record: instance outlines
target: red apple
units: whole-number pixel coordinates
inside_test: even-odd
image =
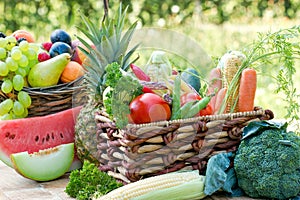
[[[72,48],[74,51],[73,55],[72,56],[71,60],[80,63],[78,64],[82,64],[82,63],[86,57],[85,53],[80,50],[78,46],[83,47],[81,48],[88,49],[78,40],[74,40],[76,41],[72,41]]]

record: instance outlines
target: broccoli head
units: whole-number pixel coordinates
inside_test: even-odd
[[[244,130],[244,136],[236,153],[234,161],[234,168],[236,172],[239,187],[243,189],[248,196],[256,198],[260,197],[264,197],[276,199],[285,199],[297,196],[300,191],[300,137],[293,132],[287,132],[286,130],[287,124],[278,124],[271,122],[261,121],[263,122],[251,122]]]

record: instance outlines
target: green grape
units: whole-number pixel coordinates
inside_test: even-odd
[[[1,85],[1,88],[2,92],[6,93],[7,94],[11,92],[13,88],[13,85],[11,80],[7,79],[6,80],[5,79]]]
[[[17,42],[16,38],[12,36],[7,36],[6,38],[7,42],[6,49],[11,50],[15,45],[16,47]]]
[[[23,89],[24,85],[24,79],[21,75],[17,74],[13,77],[13,86],[16,91],[19,91]]]
[[[35,49],[33,50],[37,53],[40,49],[40,45],[36,43],[29,43],[29,48]]]
[[[23,67],[19,69],[25,70],[27,76],[29,74],[31,67],[30,65],[25,66],[27,67]],[[21,75],[21,74],[20,73],[20,75]]]
[[[17,119],[21,117],[18,117],[18,116],[14,114],[13,110],[11,110],[9,114],[11,115],[12,119]]]
[[[20,50],[19,47],[20,46],[13,46],[11,50],[9,51]]]
[[[0,47],[5,48],[6,48],[7,44],[7,42],[8,42],[6,38],[0,38]]]
[[[6,114],[9,113],[9,112],[13,107],[14,104],[12,100],[11,99],[8,99],[4,100],[4,101],[0,103],[0,114],[1,116]]]
[[[27,72],[25,68],[18,68],[15,73],[22,76],[23,77],[25,77],[27,74]]]
[[[32,67],[36,65],[36,64],[40,62],[36,59],[31,59],[33,60],[29,60],[29,62],[28,66]]]
[[[7,113],[5,114],[0,117],[0,121],[3,120],[12,120],[12,115],[9,113]]]
[[[23,42],[22,40],[19,44],[19,47],[22,52],[27,52],[29,48],[29,44],[28,41],[23,40]]]
[[[2,61],[0,61],[0,76],[7,76],[9,72],[9,70],[6,63]]]
[[[16,100],[13,104],[13,110],[14,114],[18,116],[22,116],[24,112],[24,107],[20,102]]]
[[[20,60],[22,56],[22,53],[20,49],[19,48],[17,49],[12,49],[11,51],[11,55],[12,59],[14,59],[16,61]]]
[[[28,115],[28,109],[26,108],[24,108],[24,111],[21,117],[24,118],[26,118]]]
[[[19,67],[17,62],[12,59],[11,57],[7,57],[5,63],[6,61],[7,68],[11,71],[16,71],[18,68]]]
[[[1,47],[0,48],[0,59],[5,59],[7,55],[6,50],[5,48]]]
[[[12,115],[11,113],[13,119],[17,119],[26,118],[28,115],[28,109],[26,108],[24,108],[24,112],[20,115],[17,115],[13,112],[12,111]]]
[[[30,96],[27,92],[23,91],[20,91],[18,94],[18,101],[26,108],[28,108],[31,104],[32,100],[31,102],[31,98]]]
[[[27,48],[29,49],[25,52],[23,52],[27,57],[29,60],[33,60],[37,59],[37,55],[36,51],[32,48]]]
[[[28,66],[29,62],[27,57],[24,55],[22,55],[20,59],[19,58],[18,63],[20,67],[24,67]]]

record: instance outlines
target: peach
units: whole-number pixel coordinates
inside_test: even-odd
[[[21,38],[25,38],[29,43],[34,43],[35,41],[34,37],[33,36],[29,31],[23,30],[16,30],[16,31],[12,33],[12,37],[13,35],[17,40]]]

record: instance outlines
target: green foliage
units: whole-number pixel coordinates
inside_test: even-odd
[[[174,21],[178,24],[182,24],[187,22],[193,17],[197,15],[213,23],[221,24],[232,19],[242,18],[246,12],[249,18],[258,17],[263,17],[266,12],[270,10],[274,10],[273,15],[277,17],[285,16],[289,18],[296,18],[298,9],[300,2],[295,0],[288,0],[271,2],[267,0],[252,1],[248,0],[237,0],[233,1],[219,0],[202,0],[198,1],[190,0],[167,0],[163,1],[157,0],[145,0],[141,1],[137,0],[123,0],[124,8],[129,5],[129,13],[136,15],[144,25],[152,25],[157,23],[159,19],[165,19],[169,21]],[[41,32],[42,29],[46,33],[58,28],[73,29],[72,25],[76,24],[81,26],[82,24],[78,15],[78,9],[85,15],[100,23],[102,19],[98,12],[104,13],[103,5],[103,1],[87,0],[79,0],[61,1],[57,0],[33,1],[28,0],[16,1],[5,0],[0,2],[0,8],[1,12],[0,19],[1,23],[0,30],[8,33],[18,29],[24,28],[35,32],[38,37],[45,35]],[[113,11],[121,1],[109,1],[109,6]],[[132,9],[135,7],[140,9]],[[139,6],[134,5],[139,3]]]
[[[258,38],[251,43],[242,47],[242,51],[246,56],[246,58],[237,72],[228,88],[228,95],[225,96],[226,100],[230,93],[234,92],[238,86],[241,73],[246,68],[255,68],[260,74],[264,75],[265,83],[264,87],[267,87],[271,83],[277,86],[271,92],[276,93],[283,103],[279,106],[284,109],[284,118],[288,120],[291,123],[300,119],[299,117],[300,105],[300,96],[295,84],[296,78],[296,61],[300,59],[297,55],[300,47],[299,42],[295,42],[300,39],[300,26],[293,26],[293,27],[281,29],[275,32],[259,33]],[[263,99],[268,101],[268,99]],[[271,106],[267,104],[268,107]]]
[[[124,30],[128,6],[123,10],[123,4],[120,4],[114,17],[109,17],[105,15],[101,24],[98,28],[95,24],[90,18],[82,14],[81,15],[82,20],[84,24],[84,27],[77,27],[92,43],[95,47],[95,50],[90,46],[89,42],[82,38],[78,36],[77,38],[89,49],[90,53],[82,48],[80,49],[86,54],[88,59],[83,65],[88,71],[85,75],[85,80],[87,84],[89,92],[94,95],[94,99],[101,100],[105,87],[105,82],[104,78],[106,73],[105,68],[108,64],[115,62],[119,63],[122,69],[126,71],[129,67],[130,62],[130,58],[138,46],[137,45],[130,49],[128,49],[129,43],[132,37],[134,31],[138,23],[132,23],[123,35]]]
[[[69,182],[66,187],[65,191],[69,196],[77,199],[78,200],[87,200],[92,198],[90,197],[96,193],[98,194],[96,195],[104,195],[113,190],[117,188],[122,186],[122,184],[118,182],[113,178],[106,173],[99,170],[95,164],[85,160],[82,169],[78,170],[73,170],[70,175],[70,179]]]
[[[116,61],[106,66],[105,71],[106,71],[105,78],[105,83],[106,87],[110,87],[108,92],[104,93],[105,97],[104,100],[104,104],[106,111],[112,118],[116,119],[116,124],[120,129],[128,124],[127,114],[130,114],[129,105],[133,98],[141,94],[142,92],[142,88],[141,84],[137,80],[133,78],[126,72],[122,70],[120,66]]]
[[[124,75],[119,79],[118,83],[113,90],[112,97],[112,113],[114,117],[116,120],[116,124],[118,128],[122,128],[128,124],[128,116],[130,113],[129,105],[132,100],[137,96],[141,94],[142,94],[142,87],[138,80],[134,79],[129,75]]]
[[[244,138],[239,147],[234,160],[234,166],[237,176],[239,186],[251,197],[265,197],[279,199],[285,199],[296,196],[300,191],[300,137],[293,132],[286,132],[287,124],[274,124],[262,121],[263,122],[251,122],[244,130]]]
[[[112,63],[106,66],[105,70],[106,72],[105,84],[106,86],[115,87],[117,84],[119,80],[122,76],[122,74],[120,70],[121,67],[119,63],[115,62]]]
[[[245,54],[247,57],[245,61],[242,65],[241,70],[247,67],[254,67],[261,70],[261,67],[266,67],[265,63],[271,62],[270,68],[271,67],[270,71],[274,71],[278,73],[273,77],[277,85],[275,92],[279,94],[284,94],[283,101],[287,102],[285,108],[287,112],[286,113],[285,118],[290,119],[291,121],[300,119],[299,116],[300,106],[299,102],[300,96],[297,90],[294,80],[295,74],[296,76],[295,60],[300,58],[297,56],[300,46],[295,40],[298,40],[300,35],[300,26],[295,26],[290,28],[284,29],[274,32],[269,32],[266,34],[259,34],[259,38],[250,45],[246,47]]]
[[[119,80],[122,76],[122,74],[120,70],[120,64],[116,63],[118,62],[113,62],[105,67],[106,74],[105,81],[105,85],[108,87],[113,88],[117,85]],[[104,105],[106,109],[106,112],[110,115],[112,115],[112,97],[113,89],[111,89],[105,94],[106,96],[106,100],[103,96],[104,101]]]

